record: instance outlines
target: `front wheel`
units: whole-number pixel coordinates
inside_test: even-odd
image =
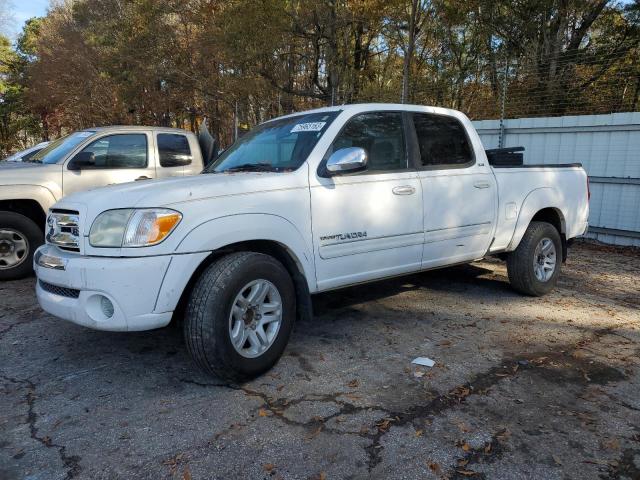
[[[209,373],[233,381],[240,381],[257,376],[271,368],[281,356],[289,339],[295,316],[295,292],[291,277],[282,264],[270,256],[253,252],[239,252],[222,257],[206,269],[196,283],[188,302],[183,329],[185,341],[189,352],[197,364]]]
[[[33,270],[32,265],[34,250],[43,243],[43,233],[35,222],[26,216],[13,212],[2,211],[0,214],[0,280],[12,280],[22,278],[30,274]]]
[[[541,296],[550,292],[556,284],[560,273],[562,260],[562,245],[560,235],[556,228],[549,223],[533,221],[528,227],[516,250],[508,254],[507,263],[508,277],[513,288],[522,293],[533,296]]]

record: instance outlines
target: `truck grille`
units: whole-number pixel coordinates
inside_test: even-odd
[[[39,284],[42,289],[52,294],[69,298],[79,298],[80,290],[68,288],[55,285],[39,280]]]
[[[46,239],[48,243],[55,245],[62,249],[72,251],[79,252],[80,241],[79,212],[68,210],[52,209],[47,218],[47,228]]]

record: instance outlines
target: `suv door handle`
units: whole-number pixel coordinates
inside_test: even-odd
[[[393,194],[398,195],[410,195],[415,193],[415,188],[411,186],[397,186],[392,189]]]
[[[141,176],[135,179],[135,181],[146,180],[151,179],[151,177],[146,176],[142,175],[144,176]]]
[[[490,184],[487,182],[476,182],[475,184],[474,182],[474,187],[479,189],[490,188]]]

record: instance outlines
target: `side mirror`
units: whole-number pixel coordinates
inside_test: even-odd
[[[344,173],[350,173],[365,170],[367,167],[368,158],[365,150],[358,147],[349,147],[340,149],[332,153],[326,164],[326,170],[330,176],[337,175]]]
[[[73,170],[78,171],[83,169],[92,168],[95,166],[95,157],[93,152],[88,152],[82,151],[77,154],[68,164],[68,170]]]

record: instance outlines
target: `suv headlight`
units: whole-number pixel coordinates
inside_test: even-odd
[[[163,241],[175,228],[182,219],[182,215],[177,211],[161,208],[152,209],[122,209],[105,211],[96,218],[91,227],[89,237],[90,244],[95,247],[109,247],[113,248],[128,247],[141,247],[155,245]]]

